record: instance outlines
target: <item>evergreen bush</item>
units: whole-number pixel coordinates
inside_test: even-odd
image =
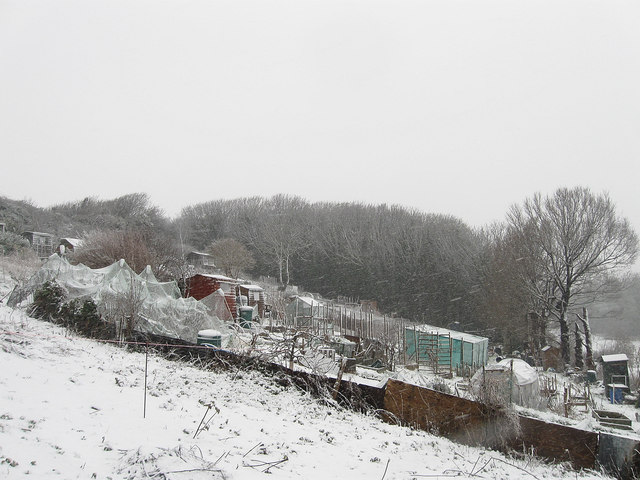
[[[34,299],[31,308],[31,313],[32,317],[53,321],[60,319],[66,295],[65,289],[54,281],[46,281],[43,286],[34,293]]]

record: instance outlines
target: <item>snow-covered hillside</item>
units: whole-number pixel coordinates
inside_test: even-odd
[[[145,355],[75,336],[52,324],[27,317],[23,312],[0,306],[0,478],[194,479],[205,478],[247,479],[264,477],[318,479],[336,478],[401,479],[458,475],[462,478],[575,478],[576,474],[562,466],[548,466],[537,460],[518,461],[490,451],[462,446],[425,433],[381,422],[374,415],[361,415],[329,405],[291,386],[287,387],[254,371],[206,371],[149,354],[147,384],[146,415],[144,419]],[[603,478],[598,473],[581,473],[580,478]],[[205,428],[196,433],[206,412]]]

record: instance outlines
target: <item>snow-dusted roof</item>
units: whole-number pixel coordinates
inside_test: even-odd
[[[204,277],[215,279],[221,281],[233,283],[237,283],[237,280],[236,280],[232,278],[221,275],[198,273],[200,274],[195,274]]]
[[[602,362],[604,363],[617,362],[621,362],[628,361],[628,358],[626,354],[611,354],[609,355],[602,355]]]
[[[462,340],[472,343],[480,342],[486,340],[488,338],[456,331],[440,327],[437,327],[426,324],[415,326],[416,330],[423,333],[427,333],[441,335],[445,335],[450,334],[451,338]],[[412,329],[415,328],[414,327],[406,327]]]
[[[74,247],[74,248],[79,246],[82,244],[82,240],[80,239],[68,237],[66,237],[60,239],[61,243],[63,241],[69,242],[68,243]]]
[[[296,297],[299,301],[306,303],[311,306],[320,306],[324,305],[311,297],[307,297],[300,296]]]
[[[26,234],[30,234],[35,235],[49,237],[53,237],[53,235],[48,233],[32,231],[26,231],[22,233],[22,235]]]
[[[249,285],[240,285],[240,287],[250,291],[263,291],[265,290],[261,287],[257,285],[253,285],[251,284]]]
[[[484,371],[494,371],[511,372],[512,371],[518,385],[525,385],[533,383],[538,380],[538,374],[536,370],[523,360],[507,358],[498,363],[486,366]]]

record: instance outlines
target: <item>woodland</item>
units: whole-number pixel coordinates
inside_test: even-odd
[[[14,254],[22,231],[50,232],[57,238],[79,238],[84,242],[73,260],[97,269],[122,258],[137,272],[149,264],[162,280],[179,280],[190,272],[184,256],[192,251],[221,253],[221,242],[237,244],[235,272],[249,278],[272,277],[284,288],[289,285],[330,298],[345,297],[356,300],[374,300],[382,313],[418,322],[481,334],[510,349],[525,349],[546,341],[549,330],[557,331],[558,344],[567,363],[577,360],[569,344],[589,339],[591,328],[621,335],[638,329],[636,316],[640,287],[640,276],[630,272],[638,253],[638,238],[628,222],[616,213],[615,204],[606,194],[598,195],[585,188],[561,189],[546,197],[535,194],[506,212],[504,221],[475,230],[454,216],[427,213],[394,205],[372,205],[357,203],[311,203],[299,197],[283,195],[216,200],[185,207],[176,218],[169,218],[143,193],[135,193],[108,200],[87,198],[42,209],[29,202],[0,197],[0,222],[6,225],[0,240],[3,255]]]

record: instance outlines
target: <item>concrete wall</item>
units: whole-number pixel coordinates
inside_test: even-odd
[[[606,470],[615,474],[622,479],[635,479],[640,478],[640,443],[637,438],[633,438],[613,435],[604,433],[600,433],[600,440],[598,452],[598,461]]]

